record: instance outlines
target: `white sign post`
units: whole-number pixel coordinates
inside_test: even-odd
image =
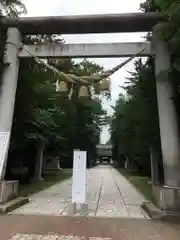
[[[7,158],[6,160],[7,156],[9,143],[10,137],[10,132],[0,132],[0,179],[1,181],[4,177],[6,164]]]
[[[87,156],[87,152],[85,151],[74,150],[73,165],[73,175],[72,194],[72,202],[75,203],[85,203],[86,199],[86,166]]]
[[[76,211],[76,204],[81,204],[81,209],[84,209],[86,204],[86,173],[87,157],[87,153],[86,151],[74,150],[73,157],[73,174],[72,193],[72,208],[75,210],[71,210],[71,212]]]

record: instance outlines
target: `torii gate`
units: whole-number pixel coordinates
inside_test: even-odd
[[[156,202],[164,210],[180,210],[180,140],[178,134],[178,126],[175,108],[172,98],[172,89],[171,80],[168,73],[170,66],[170,55],[165,43],[159,38],[158,33],[161,28],[158,23],[166,20],[164,16],[158,13],[134,13],[130,14],[120,14],[98,15],[51,17],[30,17],[21,18],[17,20],[4,18],[0,18],[0,23],[8,28],[7,51],[6,60],[9,64],[3,76],[0,97],[0,131],[1,135],[0,144],[0,149],[2,158],[0,158],[0,171],[5,173],[7,157],[7,153],[12,124],[15,99],[17,84],[19,65],[19,58],[31,57],[24,51],[19,52],[18,46],[21,42],[21,33],[29,35],[44,34],[72,34],[95,33],[135,32],[142,32],[153,31],[153,45],[149,42],[139,43],[117,43],[87,44],[64,44],[42,45],[37,47],[32,45],[25,46],[30,52],[38,57],[124,57],[134,55],[144,47],[144,51],[141,54],[141,56],[155,55],[155,72],[157,87],[157,93],[159,116],[161,143],[163,161],[165,184],[164,186],[153,186]],[[8,42],[12,42],[16,45],[9,44]]]

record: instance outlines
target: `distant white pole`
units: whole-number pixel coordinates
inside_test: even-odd
[[[7,36],[6,53],[4,59],[4,63],[10,64],[4,70],[0,88],[0,180],[3,180],[5,176],[6,168],[9,143],[11,131],[13,119],[15,99],[17,84],[19,66],[18,53],[18,47],[16,47],[20,45],[20,34],[17,28],[9,28],[7,32]]]

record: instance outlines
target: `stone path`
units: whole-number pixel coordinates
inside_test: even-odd
[[[83,236],[69,236],[53,234],[44,235],[36,234],[18,234],[14,235],[11,239],[12,240],[87,240],[87,237]],[[110,240],[113,238],[109,238],[93,237],[88,237],[88,240]]]
[[[14,211],[8,215],[0,216],[0,239],[5,240],[151,240],[179,240],[180,232],[180,224],[176,223],[172,224],[170,223],[150,220],[140,208],[140,204],[145,200],[141,194],[118,172],[114,168],[102,166],[88,170],[87,177],[87,199],[89,207],[88,216],[67,216],[67,205],[71,200],[71,188],[72,180],[69,179],[46,190],[32,196],[31,202],[24,206]]]
[[[88,216],[115,217],[140,218],[148,218],[144,211],[140,208],[140,204],[145,200],[143,196],[115,169],[110,166],[100,166],[95,168],[87,170],[87,192],[88,212]],[[12,212],[12,214],[39,215],[51,215],[58,216],[62,215],[66,216],[68,213],[67,207],[69,202],[71,202],[71,195],[72,179],[68,179],[61,183],[55,185],[50,188],[32,196],[31,201],[27,204],[20,208]]]

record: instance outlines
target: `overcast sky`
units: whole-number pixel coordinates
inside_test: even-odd
[[[138,12],[142,0],[127,0],[123,1],[117,0],[66,0],[68,1],[60,0],[23,0],[27,8],[28,12],[28,16],[34,16],[71,15],[90,14],[119,13],[123,13]],[[98,43],[117,42],[129,42],[144,41],[142,33],[119,33],[117,34],[100,34],[66,35],[62,36],[64,37],[66,43]],[[120,86],[123,86],[124,82],[125,82],[128,75],[127,71],[133,71],[133,61],[123,68],[116,73],[111,77],[111,94],[112,98],[111,102],[104,102],[104,106],[111,115],[112,111],[110,105],[115,103],[118,97],[119,93],[123,91]],[[126,59],[112,58],[108,59],[89,59],[101,65],[106,69],[112,68],[120,62]],[[104,127],[101,136],[101,142],[104,143],[109,139],[108,127]]]

